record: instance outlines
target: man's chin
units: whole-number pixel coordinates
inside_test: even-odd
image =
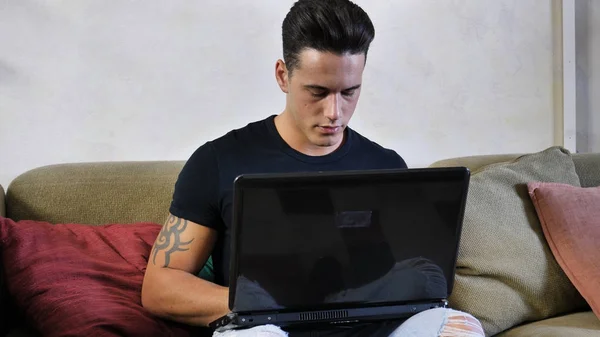
[[[323,147],[328,147],[339,146],[341,143],[343,137],[341,135],[325,136],[321,135],[312,143],[316,145],[316,146]]]

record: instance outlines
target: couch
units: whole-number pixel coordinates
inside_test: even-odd
[[[24,173],[11,182],[5,192],[0,186],[0,215],[16,221],[28,220],[89,225],[120,223],[153,222],[159,224],[164,222],[175,180],[184,163],[180,161],[158,162],[111,162],[59,164],[37,168]],[[474,280],[487,277],[482,273],[475,275],[460,263],[469,259],[463,252],[458,264],[458,274],[450,305],[468,311],[484,321],[487,335],[509,336],[600,336],[600,321],[585,302],[574,291],[554,287],[550,290],[562,291],[567,298],[564,309],[551,310],[539,309],[534,305],[516,318],[514,312],[521,310],[522,303],[514,307],[510,297],[493,299],[490,306],[490,299],[484,292],[488,287],[469,287]],[[522,155],[508,154],[446,159],[433,163],[431,167],[454,166],[465,166],[471,169],[473,182],[478,186],[485,186],[485,181],[477,181],[481,168],[517,161]],[[2,326],[7,336],[37,336],[31,319],[23,316],[17,308],[7,306],[11,296],[3,286]],[[572,160],[576,173],[582,186],[600,186],[600,154],[572,154]],[[466,233],[461,242],[461,246],[477,245],[477,237]],[[571,155],[559,148],[552,148],[554,155],[564,159],[571,160]],[[474,222],[468,213],[478,211],[472,207],[467,209],[466,221]],[[527,259],[531,256],[515,256],[514,259]],[[487,307],[494,307],[492,313],[485,313]],[[493,247],[487,247],[485,251],[494,251]],[[471,288],[481,293],[470,292]],[[500,323],[493,320],[501,317]],[[560,167],[551,163],[550,167]],[[553,306],[553,302],[543,306]],[[539,278],[549,277],[540,274]]]
[[[488,336],[514,337],[519,336],[568,336],[572,337],[600,336],[600,321],[570,282],[556,262],[541,230],[532,228],[539,225],[539,220],[527,192],[526,182],[534,180],[564,183],[585,187],[600,187],[600,153],[582,154],[572,154],[560,147],[552,147],[538,153],[473,156],[440,160],[430,165],[431,167],[466,166],[471,170],[471,182],[457,267],[456,281],[449,305],[473,313],[482,322]],[[499,229],[503,226],[516,233],[511,237]],[[494,261],[503,261],[491,266]],[[600,260],[600,252],[596,255]]]

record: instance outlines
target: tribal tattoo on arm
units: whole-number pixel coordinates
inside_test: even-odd
[[[193,240],[185,241],[181,241],[181,235],[188,226],[188,221],[174,216],[170,215],[165,224],[159,233],[154,247],[152,253],[153,264],[156,264],[156,258],[159,253],[164,252],[164,263],[163,267],[167,267],[169,266],[171,254],[177,252],[181,252],[189,250],[189,246]]]

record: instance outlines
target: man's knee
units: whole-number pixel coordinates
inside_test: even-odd
[[[468,313],[463,312],[450,309],[446,309],[447,313],[445,324],[441,327],[439,335],[441,337],[485,337],[485,334],[480,322],[475,317]]]
[[[479,321],[474,317],[467,313],[451,309],[443,308],[437,308],[421,312],[413,316],[404,322],[391,336],[405,336],[449,337],[485,337],[485,334]]]
[[[212,337],[285,337],[289,335],[279,327],[272,325],[264,325],[262,326],[257,326],[252,328],[237,330],[231,330],[223,332],[215,332]]]

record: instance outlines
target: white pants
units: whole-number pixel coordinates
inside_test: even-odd
[[[396,330],[391,333],[390,337],[478,337],[485,337],[484,332],[478,320],[469,314],[451,309],[437,308],[421,312],[413,316],[400,325]],[[288,336],[288,333],[278,327],[271,325],[266,325],[243,330],[238,330],[222,332],[215,332],[213,337],[278,337]]]

